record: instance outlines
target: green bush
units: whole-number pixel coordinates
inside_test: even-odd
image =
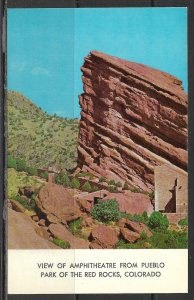
[[[92,190],[92,188],[89,182],[87,180],[87,183],[86,181],[82,187],[82,191],[85,192],[91,192]]]
[[[153,191],[152,191],[147,195],[153,200],[155,196],[155,192]]]
[[[119,220],[121,216],[118,203],[115,199],[110,199],[106,201],[101,201],[99,200],[98,204],[97,204],[92,208],[91,212],[91,216],[96,219],[102,222],[118,221]]]
[[[58,238],[54,238],[53,241],[53,243],[60,247],[64,249],[69,249],[70,247],[70,243],[67,241],[62,240]]]
[[[161,212],[155,211],[154,211],[151,215],[148,222],[148,226],[152,229],[157,229],[162,230],[164,231],[168,229],[169,224],[169,220],[167,218],[165,214],[164,216]]]
[[[117,193],[118,192],[118,188],[117,187],[113,185],[109,185],[108,187],[108,191],[112,193]]]
[[[137,187],[133,187],[132,189],[131,187],[131,192],[136,193],[142,193],[142,190],[141,189]]]
[[[16,169],[17,167],[16,160],[10,155],[8,155],[7,163],[7,167],[9,168],[13,168]]]
[[[101,190],[97,187],[99,186],[94,185],[93,187],[92,185],[92,192],[95,192]]]
[[[79,189],[81,185],[80,186],[80,182],[77,178],[73,178],[72,182],[71,183],[72,188],[77,189]]]
[[[99,179],[99,182],[103,183],[101,182],[106,182],[106,178],[103,176],[102,175]]]
[[[78,177],[89,177],[89,179],[94,179],[95,177],[92,173],[88,172],[81,171],[75,176]]]
[[[116,186],[118,187],[122,187],[122,183],[120,182],[116,182]]]
[[[116,185],[115,180],[110,180],[109,182],[108,180],[108,185]]]
[[[28,174],[33,176],[37,176],[37,169],[34,167],[30,167],[32,166],[28,167],[27,168],[26,170]]]
[[[48,180],[48,172],[44,172],[40,174],[40,177],[44,179]]]
[[[65,173],[62,173],[58,174],[55,178],[55,183],[58,184],[64,185],[66,187],[71,187],[71,182],[69,178],[67,173],[63,174]]]
[[[188,220],[186,217],[185,219],[182,219],[177,223],[181,226],[188,226]]]
[[[130,189],[128,184],[129,183],[125,182],[123,188],[123,190],[129,190]]]
[[[82,231],[81,233],[82,225],[83,218],[79,218],[79,219],[73,221],[69,223],[69,227],[71,231],[74,235],[79,236],[79,237],[82,236]]]

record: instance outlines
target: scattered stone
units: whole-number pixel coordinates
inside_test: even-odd
[[[41,227],[37,226],[35,229],[36,233],[40,236],[48,240],[49,240],[49,238],[51,234],[48,233],[47,228],[43,227]]]
[[[40,219],[38,223],[39,226],[45,226],[45,219]]]
[[[32,216],[32,220],[35,222],[38,222],[39,221],[39,217],[36,215],[34,216]]]
[[[135,221],[131,221],[127,219],[121,218],[123,219],[120,219],[118,223],[117,223],[120,228],[126,228],[130,230],[139,234],[139,235],[143,232],[145,232],[148,237],[151,237],[153,235],[149,228],[144,224],[145,223]]]

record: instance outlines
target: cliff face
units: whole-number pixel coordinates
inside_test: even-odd
[[[98,176],[103,176],[123,182],[128,182],[131,186],[139,187],[147,191],[153,189],[154,183],[154,166],[165,164],[170,164],[179,170],[187,171],[187,97],[181,86],[182,82],[176,78],[168,74],[143,65],[131,62],[114,57],[96,51],[92,51],[85,59],[84,65],[81,69],[83,73],[82,79],[83,81],[84,93],[80,96],[81,116],[79,136],[78,155],[78,167],[86,171],[89,171]]]

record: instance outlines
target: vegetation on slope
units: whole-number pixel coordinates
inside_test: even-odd
[[[49,115],[40,108],[35,105],[28,99],[18,92],[13,91],[9,91],[8,94],[8,154],[16,158],[24,159],[29,166],[44,167],[54,166],[58,168],[72,169],[76,166],[77,156],[77,142],[79,119],[69,119],[60,117],[56,115]]]

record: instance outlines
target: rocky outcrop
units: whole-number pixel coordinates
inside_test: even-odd
[[[143,65],[127,61],[101,53],[93,50],[85,59],[84,65],[81,69],[83,73],[82,77],[84,92],[80,97],[81,115],[78,152],[78,168],[91,172],[97,176],[104,176],[110,179],[116,179],[147,191],[152,190],[154,185],[154,166],[165,164],[170,164],[179,170],[187,171],[187,96],[183,90],[181,81],[174,77],[168,74]]]

